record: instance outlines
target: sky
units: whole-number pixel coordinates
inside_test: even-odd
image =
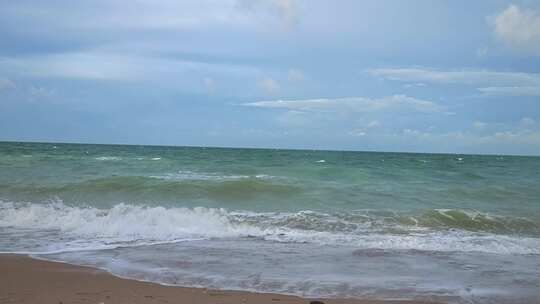
[[[238,0],[157,1],[153,0],[30,0],[0,1],[0,140],[276,148],[540,155],[540,1],[442,1],[420,0],[413,1]]]

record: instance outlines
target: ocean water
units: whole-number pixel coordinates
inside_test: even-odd
[[[25,253],[39,258],[99,267],[119,276],[174,285],[271,292],[321,297],[357,297],[379,299],[428,299],[459,303],[540,303],[540,158],[536,157],[285,150],[29,143],[0,143],[0,252]]]

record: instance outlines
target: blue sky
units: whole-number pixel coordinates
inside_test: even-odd
[[[0,1],[0,140],[19,140],[106,143],[328,149],[429,152],[540,154],[540,1],[320,1],[316,0],[124,1],[119,0],[41,1]]]

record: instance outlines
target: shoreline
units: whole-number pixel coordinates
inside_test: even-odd
[[[134,304],[163,303],[237,304],[252,303],[292,304],[309,303],[316,300],[328,304],[433,304],[442,302],[436,302],[408,300],[329,299],[317,299],[303,298],[296,296],[268,293],[261,293],[242,291],[216,290],[200,288],[169,286],[117,277],[103,270],[89,267],[49,261],[33,258],[27,255],[9,254],[0,254],[0,303],[50,303],[54,304],[85,303],[105,304],[110,303],[130,303]]]

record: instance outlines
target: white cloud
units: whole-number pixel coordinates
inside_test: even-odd
[[[287,22],[292,23],[296,22],[298,17],[298,14],[296,0],[270,0],[270,1],[273,5],[277,11]]]
[[[108,1],[94,1],[88,5],[84,3],[76,7],[60,3],[54,3],[38,1],[12,3],[3,7],[6,15],[10,15],[21,20],[30,19],[34,21],[28,30],[39,31],[38,26],[44,24],[57,30],[73,31],[98,30],[183,30],[209,28],[220,26],[244,26],[249,24],[254,27],[258,26],[256,16],[246,15],[244,10],[239,10],[238,0],[209,0],[187,1],[168,0],[154,1],[138,1],[110,0]],[[282,15],[284,19],[293,14],[294,8],[288,9],[286,4],[282,4],[277,1],[269,1],[273,13],[265,12],[265,14]],[[265,1],[252,1],[256,2],[267,2]]]
[[[251,49],[251,44],[245,42],[246,37],[237,35],[258,35],[262,32],[275,32],[277,28],[289,28],[298,22],[300,5],[294,0],[203,0],[191,1],[163,0],[157,1],[97,0],[73,5],[65,5],[70,1],[0,1],[0,18],[4,32],[8,31],[11,35],[20,35],[19,39],[35,39],[40,42],[46,41],[64,51],[82,47],[89,49],[106,47],[113,48],[117,45],[132,44],[142,45],[149,44],[144,51],[137,47],[126,50],[130,54],[146,51],[186,54],[192,53],[211,54],[226,56]],[[228,33],[227,37],[243,37],[243,43],[220,43],[221,39],[225,39],[224,33]],[[39,47],[31,50],[35,53],[41,52]],[[58,33],[62,33],[62,39],[58,41]],[[214,42],[218,43],[219,47],[214,47]]]
[[[297,69],[290,69],[288,72],[288,80],[291,82],[300,82],[304,80],[304,74],[301,70]]]
[[[480,133],[484,135],[489,134],[495,134],[499,133],[504,134],[504,133],[523,134],[529,133],[534,130],[540,132],[540,124],[538,124],[536,120],[530,117],[524,117],[517,121],[507,122],[487,122],[477,121],[473,122],[471,131]]]
[[[488,52],[488,48],[486,47],[481,47],[476,50],[476,53],[477,57],[483,57],[487,56]]]
[[[528,51],[540,54],[540,13],[530,9],[522,8],[512,4],[494,18],[493,26],[495,34],[507,45],[517,50]]]
[[[540,96],[540,74],[536,73],[510,72],[504,72],[484,70],[442,70],[415,68],[383,68],[367,70],[371,75],[394,81],[407,82],[412,82],[440,84],[454,84],[476,86],[479,91],[485,95],[493,96],[497,95],[510,96]],[[410,88],[414,86],[411,84],[407,84],[403,87]]]
[[[170,82],[177,87],[176,80],[183,80],[187,82],[192,79],[194,80],[188,83],[193,87],[200,87],[200,79],[209,74],[216,75],[254,77],[259,71],[248,66],[206,63],[194,61],[179,60],[128,55],[115,52],[105,52],[95,51],[93,52],[83,52],[36,56],[21,58],[0,58],[0,69],[15,75],[35,77],[100,80],[138,81]],[[194,77],[197,73],[201,74],[199,79]]]
[[[427,132],[422,130],[412,129],[403,129],[401,133],[385,134],[378,134],[377,137],[382,138],[391,139],[391,142],[397,142],[401,144],[405,144],[414,150],[416,146],[423,144],[433,146],[435,151],[444,152],[456,152],[477,153],[485,150],[486,147],[497,147],[502,153],[517,154],[537,154],[540,149],[540,131],[536,130],[504,130],[479,134],[477,131],[461,131],[438,133]],[[522,147],[527,147],[526,151]]]
[[[423,83],[406,83],[408,84],[404,84],[403,87],[408,89],[416,87],[426,87],[427,85]]]
[[[298,9],[297,0],[237,0],[237,7],[248,12],[259,15],[262,14],[270,13],[284,21],[285,26],[290,26],[294,24],[298,21]]]
[[[473,127],[477,129],[484,129],[487,125],[487,123],[479,121],[475,121],[474,123],[473,121]]]
[[[402,130],[402,134],[405,136],[426,137],[431,135],[431,133],[425,132],[419,130],[406,128]]]
[[[209,77],[205,77],[203,80],[203,83],[205,88],[208,93],[212,93],[215,91],[216,85],[215,81],[213,78]]]
[[[345,131],[344,135],[367,138],[366,140],[376,139],[388,144],[386,150],[396,149],[403,151],[422,151],[417,147],[426,146],[432,147],[432,151],[451,153],[484,153],[490,150],[505,154],[527,154],[537,155],[540,151],[540,124],[535,120],[529,117],[525,117],[520,120],[505,123],[495,122],[474,122],[469,128],[457,131],[446,130],[436,131],[434,127],[425,128],[411,124],[410,126],[405,125],[400,128],[378,129],[359,128]]]
[[[48,99],[54,96],[55,92],[51,89],[43,87],[37,86],[31,86],[28,91],[28,101],[32,102],[42,100]]]
[[[278,108],[298,111],[311,112],[373,112],[396,111],[425,112],[423,113],[444,112],[444,107],[430,101],[421,100],[403,95],[394,95],[377,99],[373,99],[361,97],[337,98],[306,99],[302,100],[279,100],[261,101],[242,104],[248,106],[266,108]]]
[[[520,124],[527,126],[531,126],[536,124],[536,121],[534,119],[527,117],[525,117],[520,120]]]
[[[259,80],[257,84],[259,87],[267,93],[273,94],[278,92],[280,90],[280,86],[278,82],[275,80],[271,78],[266,78]]]
[[[494,95],[517,96],[540,96],[540,86],[511,86],[509,87],[486,87],[478,88],[479,91],[486,95]]]
[[[372,120],[374,121],[370,121],[367,125],[368,128],[373,128],[378,127],[382,124],[377,120]]]
[[[491,143],[496,142],[510,144],[519,144],[530,145],[535,146],[540,145],[540,132],[536,131],[526,131],[522,132],[506,131],[501,132],[497,132],[489,136],[481,138],[482,141],[486,143]]]
[[[448,71],[431,69],[417,68],[382,68],[367,70],[370,74],[390,80],[406,82],[422,82],[442,84],[460,84],[469,85],[492,86],[540,86],[540,74],[534,73],[508,72],[502,72],[486,70],[456,70]]]
[[[365,136],[367,135],[366,131],[363,129],[355,129],[350,131],[349,130],[348,135],[352,136],[356,136],[360,137]]]
[[[363,127],[351,130],[347,133],[351,136],[364,136],[368,135],[368,132],[372,132],[382,125],[381,124],[378,120],[373,120],[369,122]]]
[[[349,131],[348,134],[348,135],[353,136],[364,136],[368,135],[368,131],[371,132],[375,129],[382,125],[381,124],[378,120],[372,120],[365,125],[365,127],[354,129]]]
[[[137,64],[133,58],[112,54],[94,53],[72,53],[70,54],[37,56],[21,59],[14,58],[10,59],[0,59],[0,66],[5,70],[9,70],[13,72],[24,76],[45,77],[61,78],[82,79],[107,80],[130,80],[138,78],[143,72],[143,66]]]
[[[535,132],[529,131],[525,132],[507,131],[502,131],[484,135],[480,135],[468,132],[453,132],[442,134],[418,133],[419,136],[428,137],[434,140],[444,140],[445,138],[452,141],[458,141],[462,143],[491,144],[520,144],[533,145],[535,146],[540,145],[540,132]],[[411,135],[414,133],[408,133]]]
[[[288,127],[303,127],[308,125],[312,123],[314,121],[304,112],[292,110],[291,111],[287,111],[281,115],[280,114],[277,118],[277,122],[281,125]]]
[[[0,78],[0,91],[11,89],[15,88],[16,87],[15,83],[10,80],[6,78]]]

